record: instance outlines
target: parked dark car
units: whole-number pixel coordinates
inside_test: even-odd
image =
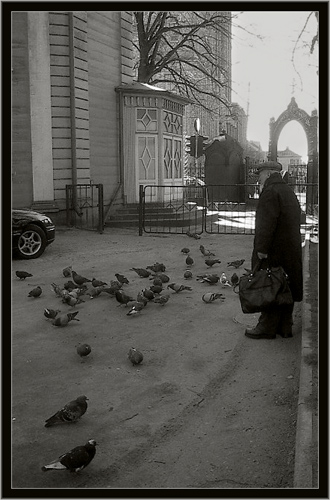
[[[12,250],[14,255],[22,259],[34,259],[40,257],[48,245],[54,241],[55,237],[55,226],[52,220],[44,214],[39,213],[35,211],[23,209],[12,209]]]

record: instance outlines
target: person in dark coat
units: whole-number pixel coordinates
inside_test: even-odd
[[[261,193],[259,199],[256,214],[254,245],[251,264],[253,269],[259,260],[267,259],[269,266],[282,266],[288,276],[289,284],[294,302],[301,302],[303,295],[302,250],[300,229],[301,211],[299,202],[291,187],[284,181],[281,175],[282,166],[279,162],[270,161],[260,164],[258,172]],[[293,311],[294,304],[272,307],[261,313],[257,326],[251,329],[246,329],[245,333],[247,337],[257,339],[264,338],[268,339],[275,338],[277,334],[285,338],[292,337]]]

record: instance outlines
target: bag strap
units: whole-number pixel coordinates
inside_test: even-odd
[[[266,262],[266,269],[270,268],[269,264],[268,259],[260,259],[258,258],[257,262],[251,272],[250,275],[253,275],[261,268],[262,262]]]

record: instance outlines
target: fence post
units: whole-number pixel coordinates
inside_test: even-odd
[[[98,229],[100,234],[102,234],[104,230],[104,207],[103,202],[104,204],[103,195],[103,184],[98,184],[98,210],[99,214],[98,221],[99,219]]]
[[[143,185],[139,185],[139,236],[142,236],[143,232],[143,212],[144,194],[144,187]]]
[[[69,226],[70,226],[70,185],[66,185],[66,221],[66,225]]]

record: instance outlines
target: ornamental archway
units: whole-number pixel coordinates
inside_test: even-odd
[[[316,110],[312,111],[311,117],[304,110],[300,109],[297,104],[293,96],[290,103],[285,111],[277,119],[271,118],[270,123],[270,134],[268,158],[271,160],[277,161],[277,146],[279,137],[282,130],[287,123],[293,120],[298,121],[302,126],[306,134],[307,139],[308,151],[307,182],[310,183],[318,183],[318,152],[317,129],[318,118]]]

